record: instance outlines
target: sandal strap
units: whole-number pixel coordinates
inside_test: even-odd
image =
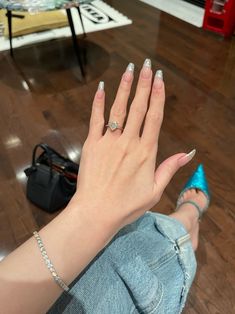
[[[182,205],[186,204],[190,204],[194,206],[197,210],[199,214],[199,220],[200,220],[206,209],[202,209],[196,202],[188,200],[189,201],[183,201],[182,203],[178,204],[177,208],[175,209],[178,210]]]

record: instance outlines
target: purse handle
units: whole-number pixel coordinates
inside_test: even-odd
[[[33,150],[32,159],[32,163],[31,167],[28,168],[24,170],[25,173],[27,177],[33,172],[35,171],[37,167],[36,166],[36,155],[38,148],[40,148],[45,152],[47,153],[49,162],[50,174],[51,179],[53,176],[53,170],[52,166],[53,166],[52,158],[52,154],[58,154],[56,155],[60,156],[54,149],[50,148],[47,144],[41,143],[36,145],[35,146]]]
[[[48,153],[48,155],[53,154],[57,155],[59,157],[64,160],[67,160],[67,158],[66,158],[51,147],[44,143],[41,143],[39,144],[35,146],[35,147],[37,151],[37,147],[41,147],[42,149]]]
[[[39,148],[40,148],[47,153],[49,162],[50,172],[50,176],[52,179],[53,173],[52,164],[52,160],[51,155],[52,151],[56,153],[53,149],[50,148],[47,144],[41,143],[39,144],[37,144],[34,148],[32,158],[32,166],[35,167],[36,167],[36,153],[38,149]]]
[[[32,158],[32,165],[35,166],[36,166],[36,153],[38,148],[40,148],[48,154],[49,164],[50,168],[52,168],[52,161],[51,154],[51,150],[48,146],[47,144],[39,143],[41,144],[37,144],[34,148]]]

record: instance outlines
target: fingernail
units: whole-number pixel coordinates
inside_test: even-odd
[[[126,69],[127,72],[132,72],[133,74],[135,66],[133,63],[129,63]]]
[[[123,79],[125,82],[129,83],[131,82],[133,78],[133,74],[135,66],[133,63],[129,63],[124,74],[123,75]]]
[[[194,149],[188,153],[185,157],[186,158],[190,161],[190,159],[191,161],[194,156],[195,156],[196,152],[196,149]]]
[[[162,87],[163,83],[163,71],[161,70],[157,70],[155,76],[155,85],[158,89]]]
[[[97,98],[101,98],[99,99],[103,98],[104,94],[104,81],[100,81],[98,86],[97,93]]]
[[[148,59],[145,59],[143,66],[144,67],[150,68],[151,70],[151,60],[147,58]]]
[[[98,90],[102,90],[103,92],[104,88],[104,81],[100,81],[98,86]]]
[[[159,79],[163,80],[163,71],[161,70],[157,70],[155,76],[155,78],[161,78]]]
[[[180,163],[182,166],[186,164],[187,163],[192,160],[196,153],[196,149],[194,149],[187,154],[179,158]]]
[[[142,73],[143,78],[149,79],[148,78],[150,77],[151,73],[151,60],[149,59],[147,59],[144,61]]]

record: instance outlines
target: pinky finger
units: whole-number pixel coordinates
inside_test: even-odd
[[[105,101],[104,82],[100,80],[97,91],[95,95],[92,107],[91,117],[90,119],[89,132],[88,137],[92,140],[97,140],[101,138],[103,133],[104,123],[104,111]]]

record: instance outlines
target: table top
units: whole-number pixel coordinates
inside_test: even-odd
[[[4,9],[18,11],[28,11],[32,13],[36,13],[36,12],[52,10],[66,8],[76,7],[80,5],[80,4],[89,3],[93,1],[91,0],[17,0],[19,1],[11,0],[0,0],[0,9]]]

